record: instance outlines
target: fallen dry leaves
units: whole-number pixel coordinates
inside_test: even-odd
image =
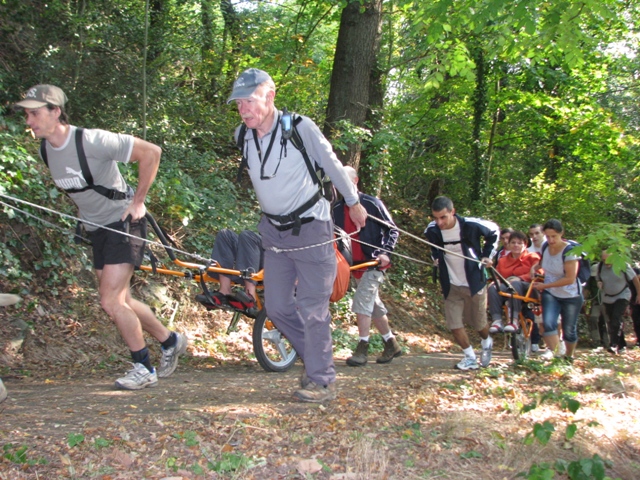
[[[421,320],[425,305],[389,300],[390,306],[413,320],[394,322],[394,328],[411,353],[383,366],[371,362],[364,368],[347,368],[343,357],[337,359],[339,393],[336,401],[326,405],[300,404],[290,397],[298,382],[300,365],[283,374],[266,374],[251,357],[250,322],[243,320],[233,335],[224,334],[230,315],[206,311],[191,303],[178,310],[174,326],[187,334],[191,342],[188,355],[171,378],[162,380],[157,388],[134,393],[112,390],[113,379],[126,370],[127,353],[114,329],[91,302],[77,298],[83,293],[75,289],[69,303],[44,298],[30,337],[5,371],[10,397],[0,408],[0,480],[91,478],[106,480],[154,479],[297,479],[366,480],[434,478],[512,479],[535,463],[591,457],[595,452],[613,463],[606,474],[624,479],[636,478],[640,467],[640,428],[635,420],[640,412],[640,350],[613,359],[604,352],[581,351],[574,366],[551,368],[536,361],[524,367],[514,365],[508,351],[496,350],[491,368],[478,372],[457,372],[451,368],[460,354],[439,324]],[[535,424],[549,420],[556,429],[547,445],[523,443]],[[7,311],[0,312],[3,338],[13,338]],[[563,430],[573,422],[579,427],[575,436],[567,441]],[[575,398],[581,406],[574,414],[566,408],[566,398]],[[537,401],[538,407],[522,414],[521,407]],[[74,319],[68,311],[83,313]]]

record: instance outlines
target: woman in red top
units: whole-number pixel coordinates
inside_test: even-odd
[[[526,249],[527,237],[522,231],[513,231],[510,236],[508,243],[509,253],[499,259],[496,269],[500,275],[507,279],[520,295],[525,295],[531,281],[531,267],[540,262],[540,255],[536,253],[531,253]],[[490,333],[496,333],[500,332],[511,333],[517,331],[517,326],[509,322],[503,329],[502,322],[502,306],[509,298],[499,295],[495,285],[490,285],[488,292],[489,311],[492,318],[492,324],[490,328]],[[521,310],[522,301],[513,299],[513,319],[517,319]],[[501,283],[500,289],[506,292],[507,286]],[[507,320],[511,322],[511,314]]]

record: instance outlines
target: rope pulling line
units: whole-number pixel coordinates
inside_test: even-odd
[[[47,212],[66,218],[122,235],[131,238],[144,241],[151,245],[157,246],[164,249],[169,249],[175,252],[195,259],[201,262],[210,262],[212,261],[199,255],[190,253],[171,246],[141,238],[123,231],[117,230],[76,217],[42,206],[20,199],[1,193],[0,196]],[[36,219],[54,226],[59,229],[63,229],[62,228],[51,223],[32,214],[23,211],[15,207],[4,202],[0,201],[1,204],[15,210],[26,214]]]
[[[164,249],[169,249],[175,252],[195,259],[201,262],[209,263],[213,260],[201,256],[197,254],[190,253],[162,243],[140,238],[134,235],[85,220],[39,205],[2,193],[0,193],[0,196],[12,201],[20,203],[72,220],[126,236],[132,238],[145,241],[148,245],[152,245]],[[389,228],[394,228],[403,234],[430,246],[430,247],[442,250],[447,254],[455,256],[481,264],[481,260],[447,250],[430,242],[367,213],[367,217]],[[349,234],[350,239],[359,243],[405,259],[426,265],[432,265],[434,264],[369,244],[358,239],[352,237],[360,231]],[[307,246],[287,249],[282,249],[275,247],[268,247],[268,249],[277,253],[281,253],[305,250],[322,246],[336,242],[340,238],[336,238],[323,242]],[[63,228],[39,217],[0,200],[0,204],[38,220],[60,230],[64,230]],[[86,241],[87,239],[81,238]]]

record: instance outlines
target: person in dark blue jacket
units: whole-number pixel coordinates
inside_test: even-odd
[[[479,368],[477,358],[468,338],[464,323],[477,330],[482,340],[480,366],[487,367],[491,361],[493,341],[489,334],[489,326],[487,320],[487,293],[484,266],[491,266],[496,250],[500,233],[499,228],[495,223],[481,219],[457,215],[451,199],[443,196],[436,198],[431,207],[433,220],[424,232],[425,237],[432,245],[431,249],[434,262],[439,269],[439,277],[445,300],[445,316],[447,325],[466,356],[455,367],[461,370],[474,370]]]
[[[354,265],[378,259],[379,265],[370,269],[354,270],[352,274],[356,280],[357,288],[353,298],[352,310],[356,313],[359,333],[359,343],[353,355],[346,360],[348,366],[362,366],[366,364],[369,347],[370,330],[372,322],[380,333],[385,345],[383,353],[376,359],[376,363],[388,363],[402,354],[402,350],[390,328],[386,308],[379,296],[379,289],[384,279],[384,271],[390,267],[390,255],[398,241],[399,233],[389,213],[381,200],[372,196],[358,192],[360,202],[370,216],[381,220],[384,224],[371,219],[368,220],[363,228],[352,236],[352,255]],[[333,208],[333,215],[335,224],[349,234],[356,232],[357,228],[350,219],[344,201],[338,201]],[[344,169],[356,187],[359,180],[355,169],[346,165]]]

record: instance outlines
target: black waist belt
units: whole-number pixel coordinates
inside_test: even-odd
[[[292,229],[296,226],[296,225],[295,221],[294,223],[283,225],[275,225],[271,224],[279,231],[286,231]],[[304,224],[309,223],[315,219],[314,217],[303,217],[301,218],[300,219],[300,225]]]
[[[308,210],[316,204],[323,197],[320,191],[317,192],[304,204],[292,212],[286,215],[280,215],[270,214],[263,211],[263,214],[269,218],[282,224],[286,224],[284,228],[278,228],[282,226],[275,226],[278,230],[283,231],[288,230],[293,228],[293,235],[298,236],[300,232],[300,228],[303,223],[308,223],[313,220],[313,217],[300,217],[300,215]]]

